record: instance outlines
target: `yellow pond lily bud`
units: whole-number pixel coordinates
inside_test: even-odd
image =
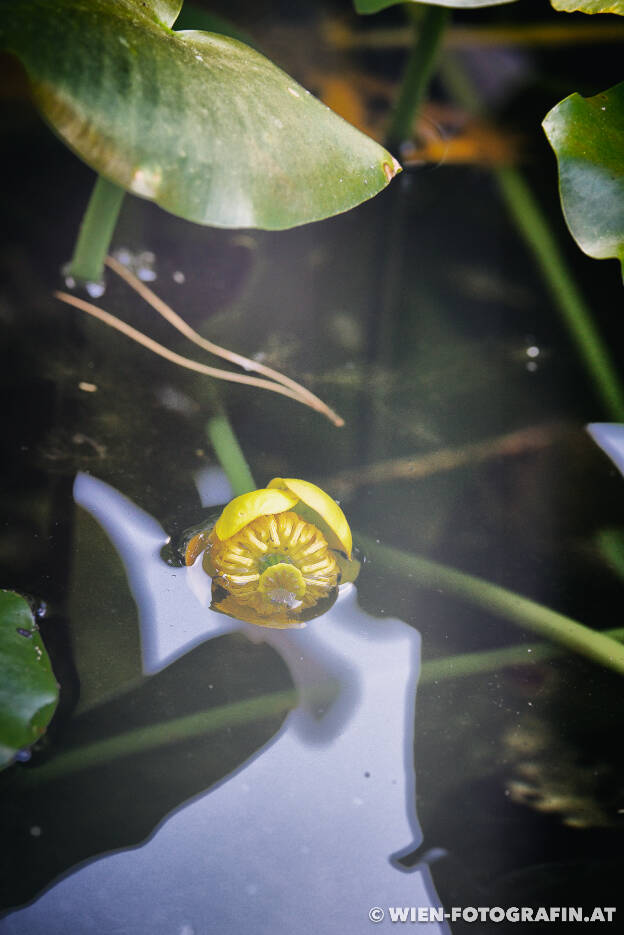
[[[352,558],[352,537],[348,523],[340,507],[329,495],[312,483],[298,479],[275,478],[264,488],[235,497],[223,510],[213,527],[195,533],[186,547],[185,562],[191,566],[203,552],[203,567],[213,580],[213,608],[236,618],[260,625],[280,628],[302,626],[304,622],[323,613],[336,599],[338,585],[345,580],[355,580],[360,564]]]

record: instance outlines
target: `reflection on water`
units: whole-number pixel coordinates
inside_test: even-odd
[[[159,556],[167,537],[157,522],[108,485],[82,474],[75,483],[75,500],[102,524],[122,558],[139,613],[145,672],[161,670],[195,645],[237,628],[252,640],[268,641],[286,662],[303,702],[287,718],[271,742],[209,792],[200,795],[164,821],[147,843],[134,850],[118,851],[86,865],[55,885],[32,905],[6,918],[3,930],[8,933],[64,933],[75,930],[76,919],[84,931],[150,933],[249,932],[252,919],[254,932],[316,933],[329,916],[333,930],[353,934],[367,926],[370,907],[438,905],[427,867],[404,873],[395,859],[413,850],[422,840],[414,809],[413,729],[415,688],[420,642],[417,632],[398,620],[373,618],[358,607],[354,585],[343,585],[337,603],[325,616],[300,631],[268,630],[237,622],[209,610],[210,581],[200,568],[170,568]],[[446,925],[424,925],[431,932],[446,932]],[[205,502],[212,497],[210,483],[202,489]],[[217,476],[213,494],[223,480]]]
[[[587,426],[589,433],[596,443],[611,459],[621,473],[624,474],[624,425],[616,423],[593,423]]]

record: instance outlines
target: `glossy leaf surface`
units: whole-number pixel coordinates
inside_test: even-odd
[[[82,159],[106,178],[186,219],[215,226],[236,227],[285,228],[334,215],[365,201],[386,186],[399,166],[382,147],[343,121],[262,55],[233,38],[197,31],[173,31],[167,27],[180,3],[169,0],[152,0],[151,6],[132,0],[23,0],[8,7],[0,26],[0,46],[14,53],[26,68],[36,105],[55,131]]]
[[[547,116],[543,126],[558,159],[561,199],[566,222],[573,236],[583,251],[594,258],[624,258],[624,82],[607,91],[587,99],[575,93],[554,107]]]
[[[27,602],[15,592],[0,590],[0,769],[10,764],[16,753],[37,741],[43,734],[54,712],[58,698],[58,687],[52,671],[49,659]]]

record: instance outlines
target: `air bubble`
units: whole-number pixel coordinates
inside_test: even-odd
[[[97,282],[88,282],[84,285],[87,292],[91,298],[100,298],[105,292],[105,285],[103,281]]]

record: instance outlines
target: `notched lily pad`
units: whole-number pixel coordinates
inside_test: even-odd
[[[591,257],[624,259],[624,82],[591,98],[584,98],[576,93],[563,100],[550,111],[543,124],[547,136],[557,156],[562,207],[568,227],[581,249]]]
[[[168,27],[180,3],[152,0],[150,7],[138,0],[22,0],[8,8],[0,25],[0,45],[19,57],[29,77],[35,103],[56,132],[83,160],[108,179],[186,219],[215,226],[281,229],[331,216],[363,202],[384,188],[400,167],[388,152],[337,116],[262,55],[233,38],[199,31],[173,31]]]
[[[461,9],[476,8],[499,5],[514,2],[516,0],[354,0],[354,3],[356,11],[363,14],[374,13],[400,3],[414,3],[446,7],[449,8]]]
[[[17,753],[35,743],[44,733],[53,715],[58,699],[58,688],[49,659],[28,604],[23,598],[11,591],[0,590],[0,769],[10,764]]]

